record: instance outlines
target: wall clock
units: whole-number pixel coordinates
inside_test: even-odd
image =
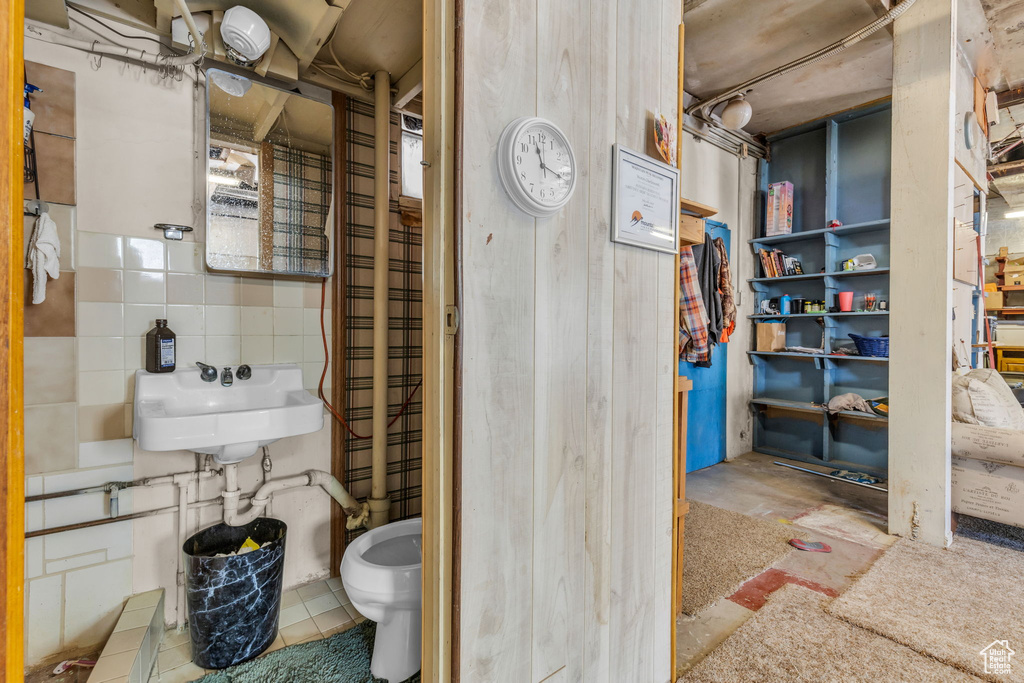
[[[563,132],[552,122],[536,117],[523,117],[510,122],[501,135],[498,146],[498,165],[500,177],[505,190],[514,203],[523,211],[535,217],[546,217],[557,213],[570,199],[576,186],[577,168],[572,146]]]

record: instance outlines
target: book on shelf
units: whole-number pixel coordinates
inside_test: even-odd
[[[794,257],[788,256],[778,249],[771,250],[759,249],[758,254],[762,266],[763,277],[771,278],[798,275],[803,275],[802,263]]]

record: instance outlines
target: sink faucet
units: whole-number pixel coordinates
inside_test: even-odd
[[[225,367],[221,374],[221,385],[225,387],[231,386],[233,382],[233,378],[232,373],[230,367]]]
[[[212,382],[217,380],[217,371],[215,367],[201,362],[196,362],[196,364],[201,370],[201,379],[205,382]]]

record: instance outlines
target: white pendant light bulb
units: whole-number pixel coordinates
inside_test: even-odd
[[[233,57],[232,61],[246,66],[251,65],[258,61],[269,48],[271,41],[271,32],[267,24],[257,13],[246,7],[240,5],[236,5],[225,12],[222,20],[221,29],[222,37],[229,50],[229,57]],[[230,51],[235,52],[233,56]]]
[[[752,107],[744,98],[742,94],[729,101],[721,113],[721,119],[723,127],[733,130],[737,130],[743,127],[750,121],[752,114]]]

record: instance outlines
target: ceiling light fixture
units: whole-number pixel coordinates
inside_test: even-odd
[[[224,12],[221,28],[221,34],[227,48],[227,56],[233,62],[241,66],[251,67],[257,64],[270,47],[271,39],[271,32],[265,21],[255,12],[245,6],[237,5]]]
[[[722,125],[727,128],[732,130],[736,130],[740,129],[750,121],[752,114],[752,107],[744,98],[742,94],[730,100],[722,111],[721,116]]]
[[[1004,214],[1004,218],[1009,219],[1016,218],[1020,218],[1024,217],[1024,209],[1019,211],[1014,211],[1008,212]]]

